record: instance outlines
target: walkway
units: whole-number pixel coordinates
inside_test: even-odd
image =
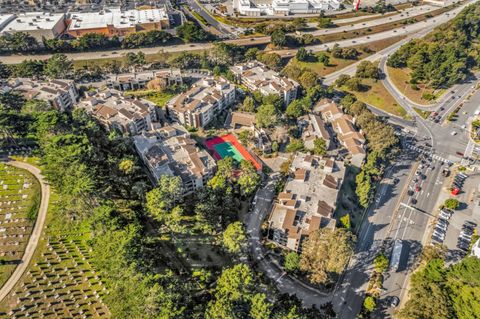
[[[26,170],[35,176],[41,184],[41,201],[36,222],[28,242],[23,256],[21,261],[5,284],[0,289],[0,302],[6,297],[21,278],[28,267],[31,261],[39,242],[43,227],[45,223],[50,195],[50,187],[46,183],[38,168],[27,163],[15,161],[10,161],[5,164],[7,164],[22,169]]]

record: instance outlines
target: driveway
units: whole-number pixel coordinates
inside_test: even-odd
[[[38,168],[27,163],[14,161],[8,161],[6,164],[19,168],[27,170],[36,177],[41,186],[41,201],[36,221],[21,261],[13,273],[0,290],[0,302],[6,297],[21,278],[28,267],[31,261],[38,244],[45,222],[48,206],[50,194],[50,187],[45,181]]]
[[[275,181],[270,179],[266,186],[258,190],[254,200],[255,204],[252,210],[245,216],[245,223],[248,236],[248,241],[250,253],[255,267],[267,275],[275,284],[281,293],[286,293],[290,295],[295,295],[302,301],[305,306],[310,306],[315,305],[318,307],[326,302],[330,301],[331,297],[287,275],[279,265],[273,259],[269,257],[261,242],[261,236],[260,232],[262,223],[269,212],[275,193]]]

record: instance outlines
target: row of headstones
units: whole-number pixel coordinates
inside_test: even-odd
[[[107,308],[101,304],[97,305],[86,303],[77,303],[74,301],[62,301],[44,303],[40,305],[33,305],[27,306],[23,305],[22,307],[14,309],[8,312],[8,315],[12,318],[24,318],[29,317],[33,318],[42,317],[40,318],[50,317],[61,318],[66,312],[69,317],[65,318],[91,318],[96,315],[96,316],[101,318],[107,316],[108,312]]]
[[[13,219],[8,219],[1,221],[0,219],[0,226],[1,224],[18,223],[22,223],[29,222],[31,221],[27,218],[15,218]]]
[[[0,257],[16,257],[21,254],[23,254],[23,251],[18,251],[13,250],[9,251],[0,251]]]

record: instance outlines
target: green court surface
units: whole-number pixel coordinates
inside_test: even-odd
[[[225,143],[220,143],[213,146],[215,150],[222,159],[228,156],[228,157],[232,157],[235,161],[240,162],[245,159],[244,158],[238,150],[229,142],[223,142]]]

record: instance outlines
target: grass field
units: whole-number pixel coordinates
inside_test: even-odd
[[[361,54],[357,60],[350,60],[333,58],[330,53],[326,52],[322,52],[330,57],[329,65],[327,66],[320,62],[302,62],[295,59],[297,58],[292,58],[289,63],[294,64],[302,68],[306,68],[310,69],[315,72],[322,77],[342,69],[363,59],[394,44],[395,43],[405,38],[405,36],[398,36],[379,41],[376,41],[369,44],[368,48],[372,51],[367,53],[361,50],[364,46],[354,46]]]
[[[346,91],[355,95],[357,99],[363,102],[371,105],[386,112],[402,117],[406,117],[407,113],[396,101],[394,98],[387,90],[380,81],[376,81],[372,79],[362,79],[362,84],[369,88],[368,90],[360,92],[350,91],[343,87],[342,90]]]
[[[166,92],[162,92],[155,90],[140,90],[138,91],[127,91],[126,90],[125,95],[129,95],[134,97],[143,98],[150,101],[154,103],[158,106],[160,107],[164,107],[168,101],[176,95],[177,94]]]
[[[413,89],[409,83],[410,79],[410,70],[407,68],[397,68],[387,67],[388,72],[390,79],[397,88],[402,93],[411,100],[416,103],[424,105],[434,104],[435,100],[431,100],[431,101],[423,99],[422,96],[425,93],[429,93],[435,96],[435,99],[438,99],[446,90],[438,90],[436,91],[431,88],[429,88],[422,84],[417,84],[418,90]]]
[[[419,109],[414,107],[413,109],[414,109],[416,113],[420,115],[423,119],[427,119],[430,114],[430,112]]]
[[[0,286],[2,286],[10,276],[23,255],[25,247],[28,241],[38,210],[39,204],[41,199],[40,186],[35,177],[28,172],[5,164],[0,164],[0,262]]]

